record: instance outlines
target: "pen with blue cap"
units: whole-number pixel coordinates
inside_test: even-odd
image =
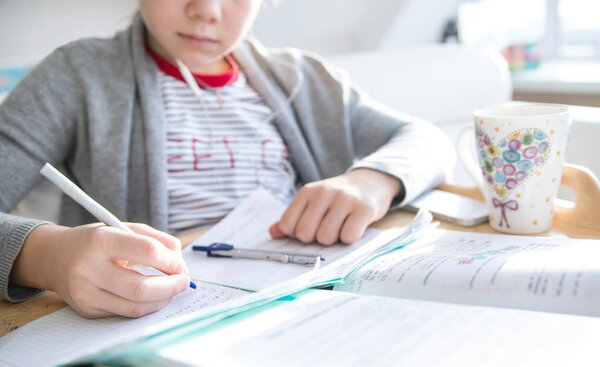
[[[192,250],[200,252],[206,252],[208,257],[215,257],[238,258],[277,261],[277,262],[298,264],[310,266],[315,264],[318,258],[322,261],[326,260],[317,254],[312,254],[282,251],[277,251],[254,249],[250,249],[238,248],[230,244],[222,243],[213,243],[207,246],[193,245]]]
[[[47,162],[39,172],[59,188],[66,194],[82,206],[95,217],[105,225],[117,228],[130,233],[134,233],[130,228],[126,226],[115,216],[85,193],[85,192],[56,169],[50,164]],[[193,281],[190,281],[190,288],[196,289],[197,287]]]

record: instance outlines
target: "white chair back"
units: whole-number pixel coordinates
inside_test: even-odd
[[[345,69],[354,83],[364,90],[374,99],[402,112],[417,116],[433,122],[452,121],[470,116],[474,109],[501,104],[511,100],[512,96],[512,84],[507,64],[499,53],[472,49],[459,45],[432,45],[406,50],[356,53],[332,56],[327,58],[331,63]]]

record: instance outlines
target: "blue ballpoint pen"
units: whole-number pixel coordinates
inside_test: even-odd
[[[94,200],[70,180],[48,163],[46,163],[39,172],[59,188],[67,195],[85,208],[89,212],[100,221],[106,225],[117,228],[129,233],[134,233],[130,228],[126,226],[115,216]],[[197,287],[193,281],[190,281],[190,288],[196,289]]]

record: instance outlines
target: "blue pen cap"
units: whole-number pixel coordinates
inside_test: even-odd
[[[208,246],[199,246],[195,245],[191,248],[195,251],[199,251],[206,252],[207,256],[212,257],[232,257],[220,254],[214,254],[213,251],[229,251],[234,249],[234,246],[229,244],[223,243],[213,243]]]

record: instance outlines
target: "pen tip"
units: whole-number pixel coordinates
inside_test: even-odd
[[[194,289],[198,289],[197,288],[196,284],[192,281],[190,281],[190,288]]]

